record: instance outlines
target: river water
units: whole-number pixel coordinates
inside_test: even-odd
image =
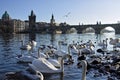
[[[12,34],[14,35],[2,34],[4,35],[0,35],[0,80],[2,80],[4,78],[4,74],[7,72],[19,71],[24,70],[28,67],[27,66],[26,64],[18,64],[17,61],[15,57],[16,55],[21,54],[21,52],[20,48],[21,44],[20,40],[24,40],[24,42],[26,42],[30,40],[30,35],[28,34]],[[108,39],[112,37],[112,38],[116,38],[120,37],[120,35],[118,34],[116,35],[112,33],[99,34],[95,35],[97,34],[78,34],[75,33],[71,34],[34,34],[35,37],[34,38],[37,42],[37,47],[39,47],[41,45],[51,45],[51,44],[57,47],[58,47],[58,41],[61,40],[66,40],[66,42],[70,44],[71,43],[74,41],[77,42],[84,41],[82,42],[87,42],[88,40],[92,40],[92,42],[96,42],[95,45],[96,45],[96,49],[98,48],[97,43],[98,42],[101,40],[108,38]],[[64,71],[64,75],[62,78],[61,76],[57,74],[46,76],[45,75],[45,80],[81,80],[81,68],[77,68],[77,63],[72,64],[74,65],[67,65],[63,66],[65,67]],[[93,75],[94,71],[89,71],[91,72],[88,72],[87,76],[87,80],[89,79],[90,80],[105,80],[107,79],[107,75],[105,75],[101,77],[93,77]],[[63,45],[62,48],[63,50],[67,51],[67,46]],[[110,44],[108,47],[109,50],[112,50],[112,46]],[[75,61],[76,60],[76,56],[74,56]]]

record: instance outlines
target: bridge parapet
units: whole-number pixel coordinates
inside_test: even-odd
[[[76,29],[78,33],[82,33],[83,29],[84,31],[85,29],[90,27],[94,29],[95,31],[95,33],[100,34],[101,30],[104,29],[104,28],[109,26],[115,29],[115,33],[118,34],[120,34],[120,24],[98,24],[100,25],[96,24],[94,25],[90,24],[92,25],[76,25],[62,26],[52,26],[42,27],[41,26],[39,30],[36,30],[36,32],[45,33],[53,33],[58,30],[58,31],[62,31],[62,33],[65,33],[72,28],[75,28]]]
[[[70,28],[74,27],[78,32],[78,33],[82,33],[83,29],[84,31],[85,29],[90,27],[94,29],[95,31],[95,33],[100,34],[101,30],[107,27],[111,27],[115,29],[116,34],[120,34],[120,24],[104,24],[96,25],[98,24],[94,25],[74,25],[70,26]]]

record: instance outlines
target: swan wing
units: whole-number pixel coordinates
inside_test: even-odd
[[[35,59],[31,56],[23,56],[19,58],[17,58],[17,59],[22,62],[31,62]]]
[[[60,67],[60,64],[58,60],[53,59],[49,58],[48,61],[56,67]]]
[[[44,73],[55,73],[61,71],[58,69],[50,63],[50,62],[43,58],[40,58],[35,60],[31,63],[38,69],[36,70],[38,70]]]

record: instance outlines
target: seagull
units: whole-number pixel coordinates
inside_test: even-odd
[[[69,12],[65,15],[64,16],[64,17],[68,17],[69,14],[70,16],[71,12]]]

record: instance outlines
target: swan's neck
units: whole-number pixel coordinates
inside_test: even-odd
[[[24,45],[24,41],[22,39],[22,47]]]
[[[78,51],[78,56],[83,54],[82,53],[81,49],[80,48]]]
[[[37,70],[37,74],[41,76],[40,77],[41,79],[39,80],[44,80],[44,77],[42,73],[38,71]]]
[[[62,58],[61,63],[61,71],[64,72],[64,60]]]
[[[87,68],[87,62],[84,60],[82,60],[81,64],[82,62],[82,79],[80,80],[86,80],[86,76]]]
[[[68,47],[68,54],[70,54],[70,44]]]
[[[47,53],[49,52],[44,53],[46,54],[47,59],[50,58],[49,54]]]
[[[61,72],[64,72],[64,61],[62,57],[59,57],[58,60],[60,63],[61,64],[60,68]]]
[[[38,49],[38,58],[42,57],[40,55],[40,49]]]
[[[62,43],[58,42],[58,47],[60,51],[61,49],[61,44]]]

